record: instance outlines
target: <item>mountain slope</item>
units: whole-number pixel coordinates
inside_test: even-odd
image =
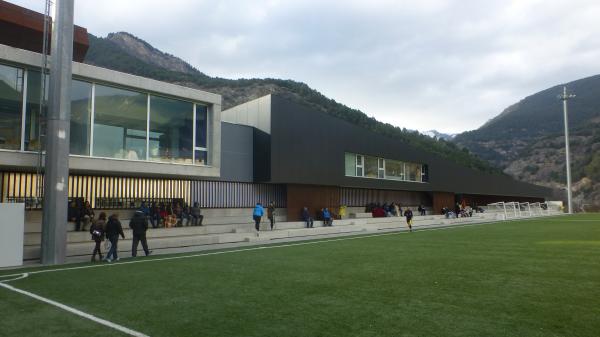
[[[507,108],[499,115],[478,129],[458,135],[452,141],[502,168],[504,172],[518,179],[564,190],[566,183],[563,106],[557,97],[562,91],[563,84],[534,94]],[[569,118],[572,172],[572,180],[574,184],[575,199],[578,206],[584,205],[600,207],[600,75],[597,75],[567,83],[568,91],[577,94],[576,98],[569,101]],[[565,194],[561,192],[560,197]]]
[[[280,94],[291,100],[305,104],[353,123],[410,144],[424,150],[441,156],[465,166],[489,172],[501,172],[497,168],[471,154],[465,149],[461,149],[451,142],[436,139],[411,131],[380,122],[358,110],[346,106],[326,97],[305,84],[291,80],[271,79],[245,79],[233,80],[207,76],[182,60],[158,50],[146,42],[128,33],[121,32],[110,34],[104,39],[89,35],[90,46],[84,62],[91,64],[120,71],[217,93],[223,96],[223,110],[270,93]]]

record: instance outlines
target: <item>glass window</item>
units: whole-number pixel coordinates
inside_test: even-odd
[[[378,161],[378,178],[383,179],[385,178],[385,171],[384,164],[385,160],[381,158],[379,158]]]
[[[0,149],[20,150],[21,146],[21,126],[23,91],[23,69],[0,65]]]
[[[90,122],[91,116],[91,106],[92,84],[87,82],[72,80],[71,101],[70,137],[70,153],[77,155],[89,155],[89,147],[91,126]]]
[[[356,176],[362,177],[364,172],[363,173],[364,163],[364,156],[360,155],[356,155]]]
[[[202,105],[196,105],[196,134],[195,147],[198,147],[206,149],[207,147],[207,107]]]
[[[377,178],[378,176],[378,158],[375,157],[365,156],[365,172],[364,177]]]
[[[390,159],[386,160],[385,161],[385,169],[386,177],[387,179],[400,180],[404,180],[404,163],[399,161],[393,160],[388,160]]]
[[[24,143],[26,151],[38,151],[40,148],[40,142],[39,138],[40,132],[43,134],[45,130],[45,125],[40,125],[40,107],[41,75],[41,71],[28,70],[27,79],[27,85],[26,114]],[[45,94],[44,100],[48,98],[48,85],[49,77],[46,77],[44,90]],[[47,106],[44,106],[42,116],[45,116],[47,112]],[[46,119],[42,118],[42,122]]]
[[[150,159],[164,162],[183,163],[192,163],[193,139],[193,103],[168,98],[151,96],[150,101],[150,146],[149,153]]]
[[[95,92],[94,127],[93,156],[137,160],[146,160],[147,99],[147,95],[143,93],[100,85],[96,85]]]
[[[422,164],[422,182],[428,182],[429,180],[428,169],[428,165],[424,164],[423,166]]]
[[[410,163],[406,163],[406,176],[408,181],[420,181],[421,177],[420,173],[421,169],[420,165],[418,164]],[[420,180],[417,180],[417,176],[418,178]]]
[[[200,150],[196,150],[195,153],[195,164],[202,165],[207,165],[208,163],[207,158],[208,160],[207,151]]]
[[[356,176],[356,155],[351,153],[345,153],[345,175],[348,176]]]

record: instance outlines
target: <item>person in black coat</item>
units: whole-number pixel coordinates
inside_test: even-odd
[[[412,232],[412,223],[413,213],[411,209],[409,208],[408,207],[404,213],[405,218],[406,216],[406,221],[409,228],[410,232]]]
[[[306,224],[306,228],[312,228],[314,223],[313,219],[310,215],[308,208],[306,206],[302,208],[301,216],[303,220]]]
[[[133,237],[132,244],[132,257],[136,257],[137,253],[138,243],[141,242],[144,251],[146,256],[147,256],[151,253],[148,248],[146,236],[146,232],[148,228],[148,222],[144,214],[140,211],[136,211],[133,217],[130,221],[129,226],[132,230]]]
[[[69,205],[68,210],[68,221],[75,222],[75,231],[79,231],[81,226],[82,212],[82,210],[80,206],[77,202],[78,201],[73,200]]]
[[[95,246],[91,260],[92,262],[96,262],[96,254],[98,254],[101,261],[103,258],[101,250],[101,242],[104,241],[105,231],[104,227],[106,224],[106,215],[103,211],[99,216],[98,220],[94,221],[91,226],[89,231],[92,237],[92,239],[95,243]]]
[[[122,227],[121,223],[118,218],[118,214],[114,214],[110,216],[106,226],[105,234],[109,241],[110,241],[111,245],[110,249],[106,257],[106,261],[111,262],[114,260],[117,261],[119,260],[117,252],[118,250],[117,244],[118,246],[119,235],[124,239],[125,238]]]

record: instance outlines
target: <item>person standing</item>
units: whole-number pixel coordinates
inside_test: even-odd
[[[89,231],[92,237],[92,240],[95,241],[95,246],[91,260],[91,262],[96,262],[96,254],[98,254],[101,261],[103,258],[101,250],[101,242],[104,241],[106,220],[106,213],[102,212],[97,220],[93,222],[91,226]]]
[[[324,226],[332,226],[333,220],[332,216],[328,208],[324,208],[322,213],[323,217]]]
[[[274,226],[275,207],[274,203],[272,200],[267,208],[267,214],[268,218],[270,221],[270,229],[273,230]]]
[[[132,230],[133,239],[132,242],[132,257],[136,257],[137,253],[138,243],[141,242],[144,251],[146,256],[150,255],[151,251],[149,251],[147,243],[146,234],[148,227],[148,222],[144,214],[140,211],[136,211],[133,218],[130,221],[129,226]]]
[[[68,214],[68,221],[75,222],[75,231],[80,231],[81,223],[82,210],[79,206],[78,202],[76,200],[72,200],[70,204],[69,203]]]
[[[259,232],[261,219],[264,214],[264,210],[261,203],[257,203],[253,211],[253,218],[255,222],[255,226],[257,233]]]
[[[404,213],[405,218],[406,216],[406,221],[409,228],[409,231],[412,232],[412,223],[413,213],[411,209],[409,208],[408,207]]]
[[[160,218],[159,213],[160,212],[159,208],[156,203],[157,202],[152,202],[150,207],[149,210],[150,222],[153,228],[157,228],[160,222]]]
[[[110,216],[107,223],[105,232],[106,236],[111,243],[111,247],[106,257],[106,261],[110,262],[115,261],[119,261],[118,254],[118,248],[117,246],[120,235],[123,239],[125,238],[122,227],[121,223],[118,218],[118,214],[115,213]]]

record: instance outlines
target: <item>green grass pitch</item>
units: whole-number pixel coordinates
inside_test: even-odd
[[[586,214],[453,228],[328,241],[268,249],[259,249],[160,261],[41,273],[8,284],[78,309],[151,336],[406,336],[600,336],[600,214]],[[0,336],[126,336],[119,332],[4,288],[0,288]],[[29,270],[0,271],[0,276]],[[164,255],[136,260],[162,259]]]

